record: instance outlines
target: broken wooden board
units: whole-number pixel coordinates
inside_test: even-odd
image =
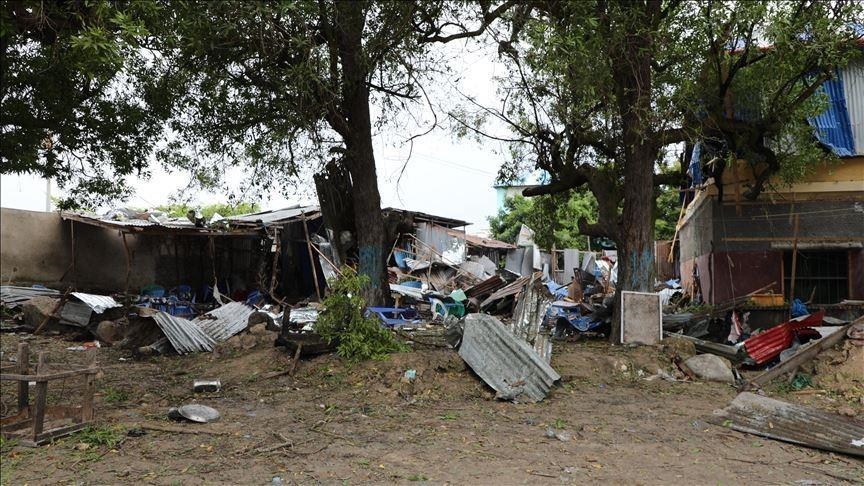
[[[864,421],[777,400],[747,392],[742,392],[725,409],[717,410],[708,420],[716,425],[727,426],[735,430],[789,443],[860,457],[864,457]]]

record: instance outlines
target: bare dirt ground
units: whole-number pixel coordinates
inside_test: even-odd
[[[29,339],[32,352],[44,350],[52,363],[85,363],[88,353],[96,353],[103,372],[96,392],[97,427],[33,450],[3,441],[1,484],[291,484],[433,483],[438,484],[557,484],[561,483],[658,484],[831,484],[864,482],[864,461],[747,435],[705,422],[714,409],[725,407],[736,393],[732,386],[716,383],[645,381],[658,367],[669,369],[669,360],[658,347],[625,348],[594,341],[556,343],[552,365],[564,378],[545,401],[535,404],[500,403],[452,350],[416,344],[413,352],[394,355],[390,360],[349,366],[332,354],[301,362],[295,376],[265,377],[270,372],[286,369],[291,359],[281,348],[272,348],[272,335],[260,336],[256,347],[224,349],[212,354],[131,359],[128,352],[115,348],[70,352],[61,336],[2,335],[3,361],[14,355],[19,339]],[[767,392],[779,398],[833,410],[847,406],[862,414],[861,397],[831,393],[792,393],[781,386]],[[175,423],[165,418],[168,407],[194,402],[209,405],[221,412],[221,420],[210,424]],[[221,378],[223,390],[210,394],[192,393],[193,379]],[[50,391],[49,401],[77,400],[78,386],[71,381]],[[14,385],[4,381],[2,395],[4,415],[15,406]],[[546,437],[548,426],[571,439],[566,441]],[[400,379],[409,368],[418,372],[413,385]],[[144,427],[144,436],[126,434]]]

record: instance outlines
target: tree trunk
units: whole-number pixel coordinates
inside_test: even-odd
[[[626,18],[629,24],[620,45],[612,47],[613,73],[619,111],[622,121],[622,139],[624,147],[624,172],[622,220],[618,233],[618,279],[616,288],[619,293],[616,297],[612,330],[610,337],[613,342],[620,342],[620,291],[652,291],[654,282],[653,236],[654,232],[654,166],[659,148],[656,138],[649,136],[652,130],[651,83],[651,32],[647,26],[652,15],[657,13],[650,10],[660,8],[658,3],[637,4]]]
[[[384,229],[373,149],[368,87],[369,65],[363,51],[362,40],[367,4],[359,1],[337,1],[334,6],[339,57],[342,68],[342,113],[346,114],[347,133],[343,134],[347,152],[345,163],[351,177],[355,227],[357,232],[359,260],[359,273],[369,276],[371,284],[363,293],[368,306],[385,305],[389,290],[386,271]]]

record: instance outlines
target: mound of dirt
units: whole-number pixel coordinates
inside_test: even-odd
[[[834,392],[853,402],[864,405],[864,347],[854,345],[848,341],[844,341],[841,345],[821,353],[815,362],[814,386]]]

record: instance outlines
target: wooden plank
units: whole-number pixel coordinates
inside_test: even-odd
[[[791,242],[795,240],[794,236],[784,237],[786,236],[780,236],[778,237],[726,237],[722,238],[722,241],[731,242],[760,242],[764,241],[769,242]],[[796,239],[800,242],[864,242],[864,238],[850,236],[842,237],[820,236],[815,236],[813,237],[799,237]]]
[[[31,375],[11,374],[5,373],[0,375],[0,381],[50,381],[74,376],[98,373],[98,370],[93,370],[85,368],[84,369],[66,370],[68,371],[41,374]]]
[[[845,338],[846,333],[850,327],[858,323],[864,323],[864,317],[861,317],[828,336],[808,346],[801,349],[794,355],[785,361],[756,377],[744,385],[743,390],[756,388],[765,384],[787,372],[794,370],[803,364],[809,361],[824,350],[834,346]]]
[[[24,342],[19,344],[18,349],[18,373],[26,376],[29,372],[29,343]],[[29,381],[19,381],[18,386],[18,411],[20,412],[29,410]]]
[[[87,374],[85,378],[85,387],[82,396],[81,417],[80,415],[81,421],[86,422],[92,421],[94,416],[93,402],[95,391],[95,373],[91,374]],[[97,366],[95,353],[91,353],[90,358],[90,369],[95,371]]]

